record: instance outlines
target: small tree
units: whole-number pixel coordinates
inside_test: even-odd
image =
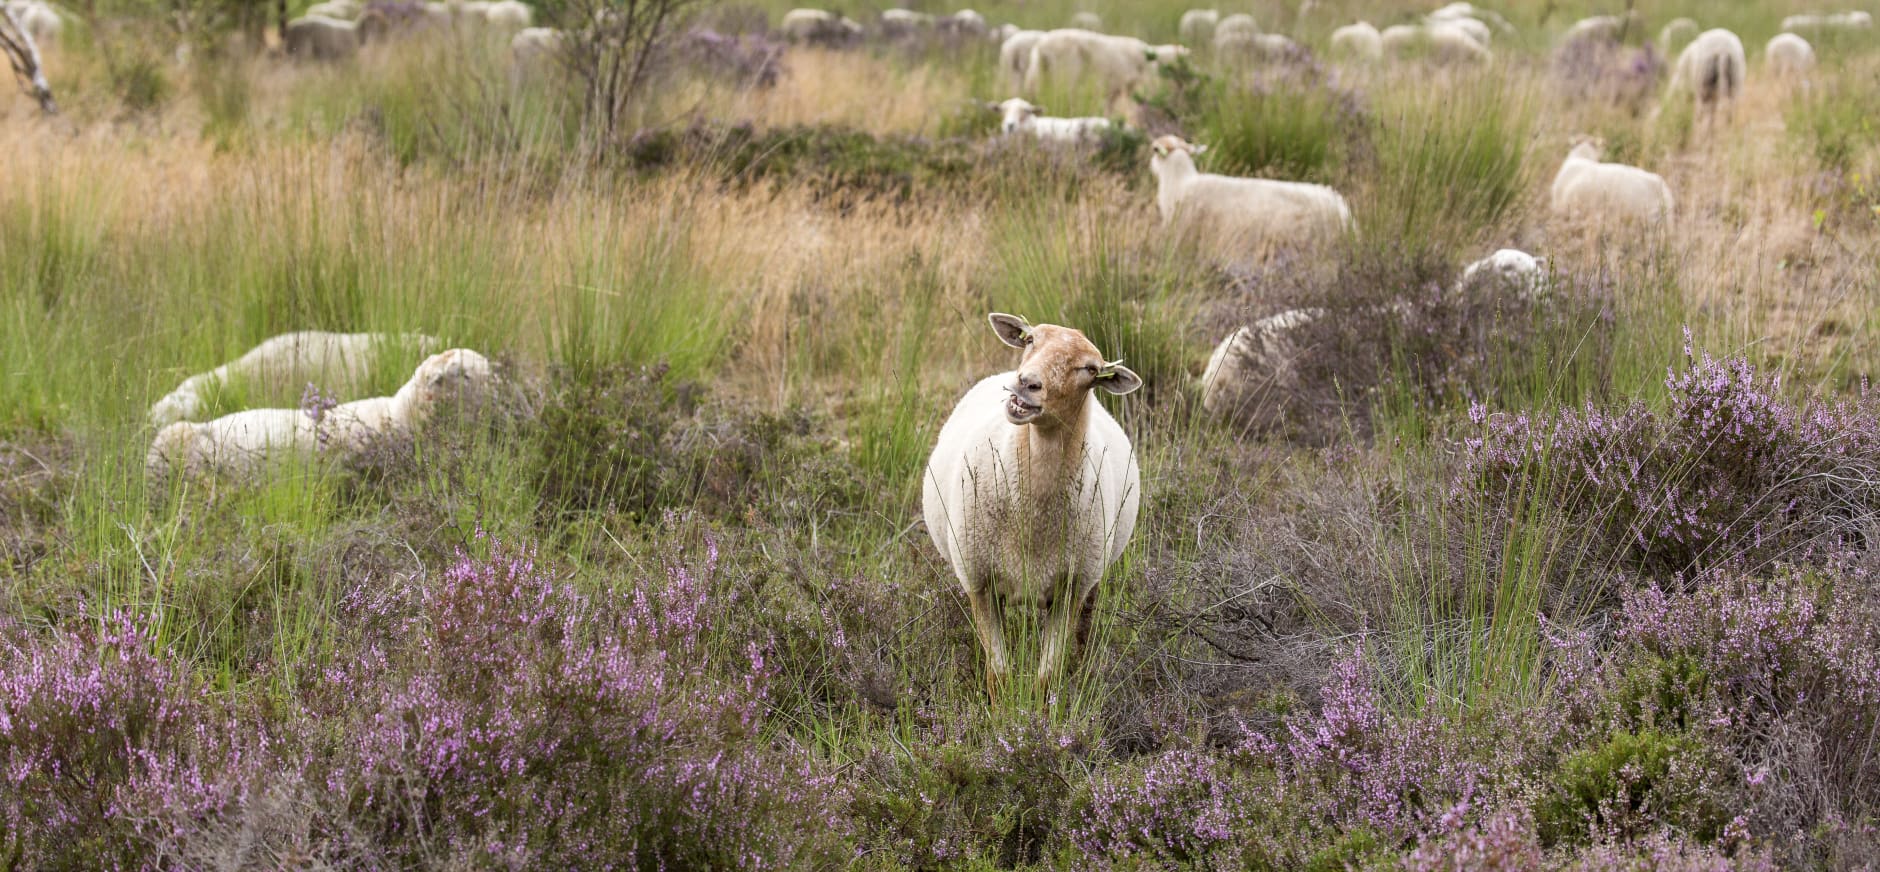
[[[42,59],[32,35],[25,28],[12,4],[0,5],[0,52],[4,52],[22,88],[38,102],[42,110],[48,114],[57,114],[57,107],[49,84],[45,76]]]
[[[702,0],[560,0],[548,5],[568,35],[562,47],[562,63],[581,88],[584,132],[597,144],[615,143],[630,110],[652,76],[660,49],[687,9],[699,4]]]

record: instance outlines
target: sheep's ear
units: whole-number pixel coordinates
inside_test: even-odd
[[[1140,388],[1143,383],[1141,377],[1125,366],[1119,361],[1105,363],[1096,376],[1096,385],[1111,394],[1121,395],[1130,393]]]
[[[1025,320],[1017,316],[1001,313],[990,313],[989,321],[1001,340],[1007,345],[1017,348],[1025,348],[1030,344],[1032,336],[1032,328]]]

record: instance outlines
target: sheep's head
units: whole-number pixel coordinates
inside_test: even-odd
[[[1146,60],[1157,65],[1173,64],[1189,54],[1189,48],[1179,44],[1164,44],[1166,45],[1151,46],[1146,52]]]
[[[160,428],[146,457],[146,480],[156,487],[166,486],[171,475],[183,472],[189,468],[193,444],[198,434],[197,425],[186,421],[179,421]]]
[[[173,423],[192,419],[202,412],[202,401],[193,390],[179,389],[164,397],[151,407],[149,414],[150,424],[160,428]]]
[[[429,407],[442,399],[465,393],[480,391],[494,380],[494,371],[488,359],[473,350],[454,348],[433,355],[420,364],[406,388],[415,390],[421,406]]]
[[[1193,155],[1204,153],[1208,146],[1189,143],[1176,135],[1163,135],[1152,142],[1152,170],[1159,175],[1165,166],[1173,165],[1178,166],[1185,164],[1188,168],[1193,169]]]
[[[1578,157],[1583,159],[1597,161],[1603,152],[1603,140],[1597,137],[1581,134],[1577,134],[1570,138],[1571,149],[1568,157]]]
[[[1001,113],[1002,117],[1001,129],[1003,133],[1009,134],[1021,128],[1032,119],[1043,114],[1044,109],[1021,98],[1012,98],[996,104],[991,104],[990,108]]]
[[[1096,387],[1117,395],[1130,393],[1142,385],[1141,378],[1118,361],[1104,361],[1096,346],[1079,330],[1050,324],[1032,325],[1016,316],[992,312],[988,319],[1002,342],[1024,351],[1004,408],[1007,420],[1016,425],[1038,424],[1051,427],[1079,419],[1090,390]]]

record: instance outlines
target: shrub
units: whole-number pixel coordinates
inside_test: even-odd
[[[1717,838],[1723,824],[1721,807],[1717,804],[1706,748],[1693,738],[1646,729],[1637,732],[1617,731],[1600,744],[1571,754],[1560,763],[1551,792],[1536,810],[1541,838],[1549,844],[1578,841],[1592,835],[1628,840],[1670,825],[1708,842]]]

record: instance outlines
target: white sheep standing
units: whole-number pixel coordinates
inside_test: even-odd
[[[1616,43],[1621,41],[1625,33],[1641,25],[1641,16],[1634,10],[1626,16],[1614,15],[1601,15],[1584,18],[1577,21],[1565,31],[1559,42],[1563,45],[1584,42],[1601,42]]]
[[[1734,104],[1743,86],[1747,67],[1743,45],[1735,34],[1725,29],[1712,29],[1702,33],[1683,49],[1678,56],[1667,95],[1675,94],[1686,89],[1690,90],[1698,108],[1708,112],[1713,118],[1719,109],[1734,111]]]
[[[1677,52],[1700,32],[1700,25],[1694,20],[1686,16],[1670,20],[1660,31],[1657,40],[1657,46],[1660,51],[1668,55]]]
[[[1811,45],[1799,35],[1785,32],[1772,37],[1766,45],[1765,62],[1770,73],[1779,77],[1802,76],[1815,66],[1816,59]]]
[[[1076,29],[1047,31],[1034,42],[1025,75],[1024,91],[1035,95],[1043,90],[1048,80],[1074,86],[1082,83],[1097,86],[1111,101],[1126,96],[1131,89],[1150,76],[1159,64],[1173,61],[1187,54],[1187,49],[1179,45],[1154,46],[1133,37],[1115,36]]]
[[[1214,47],[1215,55],[1227,62],[1280,60],[1300,54],[1300,47],[1290,38],[1280,34],[1262,33],[1232,33],[1223,31],[1217,34]]]
[[[1239,44],[1251,42],[1261,31],[1255,18],[1248,13],[1233,13],[1219,20],[1213,30],[1212,47],[1218,50],[1225,46],[1231,48]]]
[[[1323,185],[1265,179],[1232,177],[1198,172],[1192,156],[1205,152],[1206,146],[1189,143],[1174,135],[1165,135],[1154,140],[1151,168],[1158,181],[1157,203],[1164,227],[1180,224],[1193,226],[1224,250],[1273,245],[1302,244],[1335,236],[1351,227],[1351,211],[1340,193]]]
[[[1024,88],[1033,48],[1045,32],[1036,30],[1017,30],[1009,35],[1001,42],[999,60],[1001,70],[1006,74],[1008,81],[1008,90],[1016,92]]]
[[[484,20],[494,30],[505,32],[515,32],[531,27],[533,23],[533,10],[527,5],[517,0],[499,0],[488,5],[484,10]]]
[[[1393,25],[1380,33],[1380,46],[1385,53],[1400,58],[1422,50],[1430,60],[1440,63],[1460,63],[1487,64],[1493,61],[1493,52],[1465,29],[1446,22],[1439,22],[1421,25]]]
[[[1512,35],[1516,32],[1514,27],[1502,16],[1490,10],[1475,6],[1467,2],[1452,2],[1430,13],[1424,20],[1432,23],[1445,21],[1472,20],[1488,25],[1505,34]]]
[[[826,46],[841,46],[857,40],[862,34],[861,25],[841,15],[820,9],[798,8],[786,13],[780,21],[779,30],[789,42]]]
[[[1031,325],[1016,316],[994,313],[988,317],[1001,342],[1024,351],[1017,369],[984,378],[968,391],[945,422],[923,476],[922,514],[934,544],[963,586],[986,661],[987,690],[996,699],[1011,672],[1002,623],[1007,605],[1044,611],[1041,652],[1035,683],[1042,692],[1059,677],[1070,637],[1087,617],[1095,592],[1108,567],[1121,555],[1133,533],[1141,497],[1140,471],[1128,437],[1091,393],[1094,388],[1118,395],[1134,392],[1143,381],[1119,361],[1106,361],[1080,330],[1048,324]]]
[[[1782,20],[1780,30],[1787,31],[1812,30],[1816,31],[1872,29],[1873,21],[1871,14],[1865,11],[1855,10],[1846,12],[1825,14],[1821,13],[1807,13],[1791,15]]]
[[[983,38],[989,34],[988,23],[983,15],[971,9],[960,9],[949,15],[938,19],[938,28],[942,33],[963,38]]]
[[[363,7],[354,0],[326,0],[312,5],[303,12],[303,16],[318,16],[342,20],[356,20],[363,11]]]
[[[1027,133],[1044,142],[1071,144],[1088,142],[1098,139],[1111,128],[1111,121],[1102,117],[1051,117],[1043,115],[1044,109],[1021,98],[1011,98],[996,104],[988,104],[990,109],[1002,113],[1001,132],[1007,136],[1017,133]]]
[[[898,7],[881,11],[879,22],[882,34],[889,39],[897,39],[910,38],[931,32],[937,27],[937,19],[932,14],[916,12]]]
[[[204,412],[207,395],[234,380],[278,389],[316,383],[344,393],[363,386],[379,353],[407,348],[425,352],[442,344],[434,338],[418,334],[336,333],[321,331],[302,331],[272,336],[236,359],[207,372],[192,375],[151,407],[147,417],[156,428],[178,421],[192,420]]]
[[[1661,176],[1632,166],[1599,162],[1600,149],[1596,141],[1577,142],[1564,161],[1551,187],[1551,209],[1558,214],[1576,214],[1596,221],[1639,222],[1649,224],[1669,224],[1673,216],[1674,202],[1670,189]]]
[[[395,395],[343,403],[319,413],[302,409],[255,409],[236,412],[205,423],[178,421],[159,429],[146,459],[146,476],[155,484],[178,472],[190,476],[251,477],[271,464],[294,458],[310,458],[323,451],[355,454],[374,439],[420,425],[443,400],[464,391],[484,390],[493,380],[493,368],[484,356],[468,349],[451,349],[427,358]]]
[[[537,70],[545,68],[546,64],[562,50],[565,39],[564,33],[558,29],[543,27],[528,27],[519,31],[511,38],[510,45],[512,62],[518,69]]]
[[[1284,409],[1284,394],[1297,388],[1299,348],[1295,337],[1299,329],[1323,316],[1322,308],[1288,310],[1234,330],[1216,347],[1201,378],[1202,406],[1209,414],[1228,419],[1250,429],[1266,429],[1278,421]]]
[[[1376,27],[1365,21],[1358,22],[1335,29],[1330,36],[1330,47],[1333,54],[1337,56],[1369,61],[1381,60],[1383,53],[1383,45],[1380,32]]]
[[[1520,298],[1529,301],[1536,301],[1546,293],[1549,280],[1548,260],[1516,249],[1499,249],[1493,253],[1468,265],[1451,291],[1458,294],[1474,286],[1492,282],[1500,289],[1511,290]]]
[[[1211,46],[1213,36],[1220,21],[1220,13],[1214,9],[1196,9],[1185,10],[1179,21],[1178,34],[1182,43],[1190,47]]]
[[[314,15],[294,19],[288,23],[283,34],[283,46],[290,56],[308,57],[317,60],[339,60],[355,56],[363,41],[362,32],[356,22]]]

